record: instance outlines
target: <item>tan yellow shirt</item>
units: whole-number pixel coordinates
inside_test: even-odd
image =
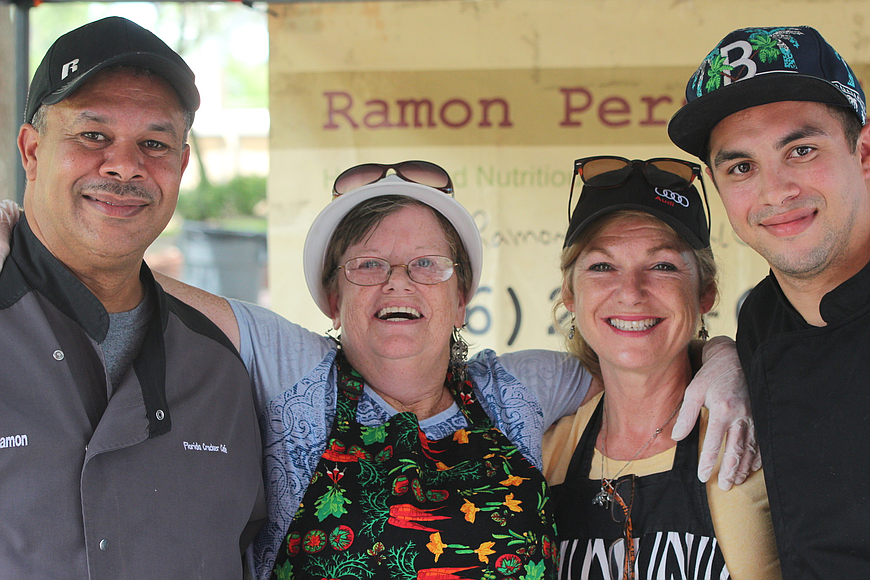
[[[716,535],[731,576],[736,580],[778,580],[782,578],[777,554],[763,472],[755,472],[742,484],[725,493],[717,485],[719,467],[718,462],[706,486],[709,505]],[[598,394],[574,414],[563,418],[546,432],[543,442],[544,473],[550,486],[564,483],[567,470],[575,449],[602,395]],[[676,448],[672,448],[652,457],[634,461],[626,472],[642,476],[671,470]],[[593,480],[601,477],[601,456],[596,448],[589,475]],[[607,473],[617,472],[627,462],[607,459]],[[701,417],[701,442],[706,434],[707,414],[704,408]]]

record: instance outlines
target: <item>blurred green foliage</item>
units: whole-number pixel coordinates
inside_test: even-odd
[[[186,219],[198,221],[208,221],[221,220],[243,216],[254,216],[256,205],[266,199],[266,178],[262,176],[236,176],[226,183],[218,184],[203,182],[195,189],[181,192],[179,196],[177,209],[178,213]]]
[[[224,104],[226,108],[268,108],[268,63],[254,63],[230,56],[223,68],[224,76]]]

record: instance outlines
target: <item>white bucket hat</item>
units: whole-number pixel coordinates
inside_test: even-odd
[[[304,245],[303,264],[306,281],[310,294],[324,314],[331,316],[327,293],[321,282],[329,243],[338,224],[351,210],[363,202],[372,198],[391,195],[408,197],[426,204],[442,215],[453,225],[464,245],[471,263],[472,277],[466,300],[470,302],[479,284],[482,268],[482,240],[476,224],[470,213],[450,195],[431,187],[404,180],[395,175],[390,175],[374,183],[360,187],[336,198],[319,213],[309,229]]]

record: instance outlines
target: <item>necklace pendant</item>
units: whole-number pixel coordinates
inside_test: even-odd
[[[603,484],[601,489],[595,496],[592,501],[593,505],[597,505],[602,507],[608,510],[612,501],[612,494],[605,490]]]

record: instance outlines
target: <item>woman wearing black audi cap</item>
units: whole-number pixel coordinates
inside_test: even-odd
[[[563,276],[561,304],[573,314],[567,347],[604,386],[604,392],[588,398],[576,414],[562,419],[544,438],[545,475],[552,487],[561,555],[560,578],[585,579],[656,578],[781,578],[762,472],[755,472],[743,485],[726,492],[696,479],[699,446],[706,430],[706,416],[702,416],[691,435],[677,444],[669,435],[693,372],[688,345],[695,336],[707,337],[702,316],[712,308],[717,296],[716,268],[709,242],[710,227],[699,194],[691,182],[700,175],[700,166],[672,158],[637,161],[604,156],[577,160],[574,174],[585,183],[568,227],[561,263]]]

